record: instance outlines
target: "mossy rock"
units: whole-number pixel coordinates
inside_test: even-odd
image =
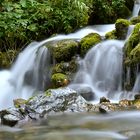
[[[100,40],[102,40],[100,35],[96,33],[91,33],[89,34],[83,38],[81,39],[80,44],[81,48],[80,52],[81,56],[84,56],[88,51],[88,50],[98,43],[102,41]]]
[[[58,73],[68,74],[69,73],[75,73],[77,70],[77,65],[76,60],[72,60],[69,62],[64,62],[58,63],[52,68],[52,72],[53,74]]]
[[[52,86],[55,88],[62,87],[68,85],[69,81],[68,77],[64,74],[60,73],[55,73],[57,74],[53,74],[51,78]]]
[[[77,42],[73,40],[61,40],[63,41],[58,41],[53,48],[52,52],[54,59],[55,57],[56,62],[60,63],[62,61],[66,62],[70,61],[72,57],[76,54],[77,54],[78,50],[78,46],[79,46],[78,42]]]
[[[140,35],[140,30],[139,32],[140,28],[140,23],[139,23],[137,24],[136,24],[132,33],[125,45],[124,52],[126,57],[129,57],[130,53],[132,50],[133,49],[137,46],[140,41],[140,37],[139,39]]]
[[[138,17],[132,17],[130,20],[133,25],[138,24],[136,23],[140,23],[140,16],[136,16]]]
[[[140,63],[140,42],[130,53],[130,57],[129,55],[131,62],[131,63],[138,64],[136,63]]]
[[[128,28],[130,24],[130,22],[128,20],[124,19],[118,19],[115,24],[116,32],[117,39],[125,39],[127,34]]]
[[[20,108],[21,106],[26,104],[27,102],[27,100],[20,98],[19,99],[15,99],[13,100],[14,104],[14,105],[16,108]]]
[[[106,33],[105,36],[106,39],[117,39],[116,32],[116,30],[112,30],[112,31]]]

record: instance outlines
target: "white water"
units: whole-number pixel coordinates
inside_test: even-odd
[[[133,10],[132,16],[134,17],[138,16],[140,8],[140,0],[135,0],[135,4]]]
[[[5,70],[0,72],[1,79],[0,84],[0,109],[6,108],[12,106],[13,106],[13,99],[20,98],[28,99],[35,92],[39,90],[43,90],[47,83],[49,71],[50,66],[49,65],[49,60],[48,51],[46,47],[42,47],[46,44],[51,41],[57,40],[68,39],[74,39],[78,40],[90,33],[96,32],[102,35],[106,34],[105,33],[114,29],[114,25],[106,25],[105,29],[101,24],[101,30],[100,28],[96,29],[96,26],[93,26],[87,27],[75,33],[72,33],[68,35],[59,35],[55,37],[47,39],[41,42],[34,42],[27,46],[24,51],[20,53],[16,61],[13,65],[10,70],[5,71]]]
[[[83,60],[81,60],[80,64],[80,68],[75,77],[74,83],[70,86],[77,89],[80,86],[86,86],[86,85],[92,89],[95,94],[97,99],[103,96],[111,98],[113,95],[117,95],[113,93],[116,92],[121,92],[122,88],[121,89],[122,79],[122,62],[123,56],[122,49],[124,45],[124,41],[112,40],[108,40],[110,41],[105,41],[96,45],[88,52]]]
[[[99,33],[103,38],[107,31],[108,32],[115,28],[114,23],[109,25],[100,25],[90,26],[80,30],[78,32],[67,35],[59,35],[55,37],[47,39],[41,42],[34,42],[29,45],[24,51],[19,54],[18,58],[10,70],[5,70],[0,72],[1,81],[0,82],[0,109],[9,107],[13,105],[13,99],[18,98],[23,98],[28,99],[34,92],[39,90],[43,90],[46,85],[49,74],[49,70],[50,66],[48,52],[47,48],[43,47],[46,44],[51,41],[57,40],[68,39],[74,39],[79,40],[83,37],[90,33],[94,32]],[[112,41],[106,41],[99,44],[89,51],[85,58],[86,59],[81,60],[81,66],[79,71],[76,76],[74,83],[70,86],[77,88],[77,84],[79,86],[88,85],[92,89],[96,96],[96,98],[100,98],[102,96],[106,96],[110,98],[117,99],[122,95],[121,89],[122,77],[122,48],[125,41],[110,40]],[[134,7],[133,16],[138,15],[138,4],[136,3]],[[128,36],[129,36],[133,27],[129,29]]]

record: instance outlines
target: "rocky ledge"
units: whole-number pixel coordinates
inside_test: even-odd
[[[94,112],[107,113],[113,111],[135,110],[139,110],[140,108],[140,96],[139,94],[135,95],[135,99],[133,100],[122,100],[118,103],[112,103],[107,99],[104,97],[101,98],[98,104],[93,104],[89,102],[85,101],[87,100],[86,93],[87,92],[89,97],[94,97],[93,92],[89,92],[89,90],[84,89],[85,93],[84,95],[82,91],[82,94],[80,90],[76,92],[76,91],[67,87],[66,88],[50,89],[48,90],[44,93],[36,95],[32,97],[28,100],[18,99],[14,100],[14,106],[16,107],[6,109],[1,111],[0,110],[0,114],[1,124],[3,125],[14,126],[21,123],[30,121],[43,119],[47,119],[47,116],[50,115],[59,113],[82,112]]]

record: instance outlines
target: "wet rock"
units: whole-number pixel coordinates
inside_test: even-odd
[[[77,89],[78,94],[80,94],[85,100],[90,101],[94,100],[94,97],[95,95],[91,88],[87,86],[82,86],[84,87],[79,87],[81,88]]]
[[[15,126],[19,121],[24,119],[25,116],[21,114],[19,110],[14,108],[8,108],[10,109],[3,110],[0,112],[1,116],[0,114],[1,118],[1,124],[11,126]]]
[[[49,112],[53,111],[55,112],[59,112],[63,111],[62,112],[68,109],[68,107],[74,103],[75,103],[76,100],[78,96],[76,92],[76,91],[73,90],[69,88],[60,88],[58,89],[53,89],[47,90],[45,94],[40,94],[35,96],[30,99],[26,105],[27,111],[30,112],[42,114],[45,110],[49,115]]]
[[[110,100],[104,97],[101,97],[100,99],[100,103],[105,102],[110,102]]]

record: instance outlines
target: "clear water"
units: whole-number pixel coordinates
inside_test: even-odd
[[[3,140],[57,140],[89,140],[139,140],[140,136],[140,112],[115,112],[117,113],[113,113],[105,115],[89,113],[87,114],[79,114],[57,115],[48,117],[49,121],[45,120],[42,120],[38,122],[32,122],[22,125],[18,126],[20,127],[13,128],[2,126],[0,128],[0,139]]]

